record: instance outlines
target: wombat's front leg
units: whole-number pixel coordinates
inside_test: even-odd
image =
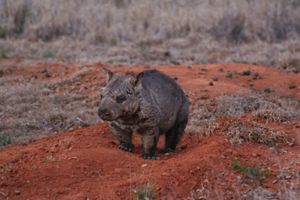
[[[109,124],[114,134],[115,134],[119,141],[120,142],[119,147],[122,150],[130,152],[133,152],[134,148],[134,145],[132,143],[132,130],[128,128],[124,127],[122,127],[119,125],[113,122]]]
[[[154,131],[153,129],[143,131],[142,135],[142,139],[144,151],[143,158],[146,159],[152,159],[154,160],[158,158],[155,155],[156,151],[156,147],[158,140],[159,136],[159,132],[155,127]]]

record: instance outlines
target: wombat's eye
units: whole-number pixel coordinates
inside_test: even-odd
[[[118,96],[116,97],[116,101],[117,103],[121,103],[125,101],[126,99],[127,98],[123,95]]]

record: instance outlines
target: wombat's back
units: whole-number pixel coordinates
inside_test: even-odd
[[[155,70],[147,70],[141,73],[140,72],[138,79],[139,79],[139,83],[142,84],[143,88],[149,92],[150,93],[154,92],[153,95],[155,95],[158,99],[163,100],[168,99],[172,97],[180,97],[184,94],[181,88],[176,82],[174,79],[159,71]],[[176,99],[174,100],[179,100],[180,102],[180,99]],[[158,103],[164,103],[162,102],[164,101],[160,102]]]
[[[156,107],[157,113],[160,123],[161,129],[166,130],[172,126],[176,120],[178,114],[184,104],[186,104],[187,100],[181,87],[177,84],[175,80],[163,73],[156,70],[146,70],[139,75],[138,79],[138,83],[141,87],[140,94],[147,102]]]

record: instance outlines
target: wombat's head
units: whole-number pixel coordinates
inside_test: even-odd
[[[139,107],[139,102],[137,97],[135,93],[136,77],[133,75],[123,75],[117,74],[112,72],[107,69],[103,68],[104,73],[107,75],[107,83],[102,92],[100,96],[100,103],[98,113],[99,117],[104,120],[108,121],[112,121],[116,120],[120,118],[125,119],[136,113]]]

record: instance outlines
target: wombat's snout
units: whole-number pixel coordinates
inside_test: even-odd
[[[98,110],[98,115],[101,119],[105,120],[109,120],[112,116],[111,112],[107,109],[105,108],[101,108],[101,106]]]

